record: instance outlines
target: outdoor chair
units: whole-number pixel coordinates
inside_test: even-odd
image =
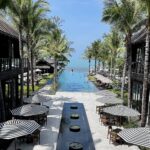
[[[38,122],[41,126],[42,125],[46,124],[47,126],[47,113],[45,113],[38,116]]]
[[[109,123],[109,118],[105,115],[101,115],[100,120],[103,125],[108,125]]]
[[[40,143],[40,130],[36,130],[32,135],[33,143],[34,144],[38,143],[39,145]]]
[[[113,130],[110,132],[110,137],[109,144],[110,142],[114,143],[118,143],[122,144],[122,140],[121,137],[118,136],[118,133],[122,130],[118,128]]]
[[[48,109],[47,114],[48,116],[49,110],[49,106],[45,105],[42,106],[44,106]]]
[[[107,137],[108,139],[112,131],[112,126],[110,125],[109,124],[107,133]]]
[[[100,106],[96,106],[96,113],[98,113],[99,115]]]

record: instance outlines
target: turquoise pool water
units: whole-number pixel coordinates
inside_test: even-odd
[[[60,76],[59,79],[59,85],[60,83],[59,91],[68,91],[75,92],[80,91],[89,92],[93,92],[98,91],[98,90],[94,84],[92,82],[88,81],[87,76],[88,70],[80,69],[75,69],[74,67],[73,71],[70,69],[65,70]]]

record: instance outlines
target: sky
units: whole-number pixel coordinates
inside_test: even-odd
[[[72,53],[72,59],[71,57],[69,66],[74,67],[87,67],[88,63],[82,59],[84,51],[88,45],[89,46],[94,40],[101,39],[102,39],[104,33],[108,33],[110,29],[110,26],[105,23],[101,21],[103,8],[104,6],[103,4],[103,0],[48,0],[49,4],[50,2],[50,7],[51,11],[49,15],[52,16],[58,16],[63,20],[61,28],[63,29],[68,40],[73,42],[74,43],[70,46],[76,50]]]

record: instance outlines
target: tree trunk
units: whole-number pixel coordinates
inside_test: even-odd
[[[97,64],[97,60],[95,56],[95,75],[97,71],[96,68]]]
[[[115,52],[114,57],[116,59],[113,59],[113,78],[116,79],[116,62],[117,54]]]
[[[101,61],[99,59],[98,70],[99,72],[101,68]]]
[[[0,121],[5,121],[5,107],[4,103],[3,94],[1,82],[1,79],[0,82],[0,113],[1,111],[0,115],[1,113],[0,117]]]
[[[149,27],[147,33],[146,37],[146,41],[145,52],[144,69],[144,76],[143,85],[142,100],[142,105],[141,120],[141,125],[143,128],[146,124],[147,114],[148,109],[146,108],[148,108],[147,105],[148,105],[147,100],[148,84],[148,74],[149,70],[148,72],[149,64],[149,42],[150,38],[149,37],[149,32],[150,34]]]
[[[57,82],[57,62],[55,58],[54,60],[54,90],[56,90]]]
[[[33,63],[34,63],[33,60],[33,56],[34,58],[33,54],[33,50],[31,48],[31,74],[32,86],[32,90],[34,93],[34,72]]]
[[[131,40],[131,34],[128,34],[127,39],[127,53],[128,67],[128,107],[131,107],[131,97],[132,99],[131,94],[132,92],[131,89],[132,91],[131,86],[131,68],[132,58],[131,54],[132,56],[131,49],[132,51]]]
[[[110,70],[110,78],[112,78],[113,66],[113,58],[111,57]]]
[[[20,105],[24,104],[23,103],[23,93],[24,95],[23,90],[24,85],[23,76],[24,71],[23,60],[23,52],[22,39],[22,31],[23,30],[19,29],[19,48],[21,55],[21,81],[20,82],[21,86],[20,91],[21,89],[20,94],[21,94],[20,97]]]
[[[102,65],[103,63],[103,71],[105,68],[105,62],[103,61]]]
[[[127,60],[127,52],[125,52],[124,61],[124,65],[123,69],[122,78],[121,91],[121,99],[125,98],[124,97],[124,90],[125,80],[126,74]]]
[[[31,78],[30,79],[31,79],[32,87],[32,91],[34,91],[34,83],[33,85],[34,81],[34,80],[33,76],[34,78],[33,73],[33,65],[32,64],[33,62],[31,54],[32,55],[31,45],[29,31],[25,31],[27,32],[26,41],[27,39],[27,46],[28,54],[28,58],[30,58],[30,61],[26,62],[28,63],[27,74],[27,97],[29,97],[29,92],[30,94],[29,89],[29,82],[31,81],[29,79],[30,75],[29,71],[31,68]]]
[[[29,68],[30,64],[28,60],[27,61],[28,65],[27,70],[27,96],[28,98],[30,93],[29,84],[30,80],[29,79],[29,70],[30,66]]]
[[[90,76],[90,71],[91,67],[90,66],[91,60],[89,58],[89,74]]]

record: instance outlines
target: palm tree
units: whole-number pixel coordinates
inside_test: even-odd
[[[42,30],[44,29],[42,28],[45,27],[45,22],[46,20],[42,18],[46,11],[47,13],[48,9],[47,4],[44,0],[39,0],[35,2],[31,1],[33,0],[29,0],[27,1],[26,2],[26,6],[27,8],[26,12],[26,16],[24,16],[24,27],[26,35],[27,45],[28,52],[30,53],[30,57],[31,75],[32,87],[32,91],[34,91],[34,70],[33,72],[34,66],[34,48],[35,48],[37,43],[40,38],[40,35],[43,35],[43,31],[44,33],[46,32]]]
[[[25,4],[26,6],[26,0],[12,0],[11,3],[10,8],[9,6],[10,12],[10,16],[11,16],[14,23],[19,32],[19,48],[21,55],[21,89],[20,96],[21,94],[20,99],[20,104],[22,104],[23,96],[23,74],[24,70],[23,65],[23,58],[24,54],[23,49],[23,45],[22,41],[24,25],[24,17],[26,14],[26,9]]]
[[[108,62],[109,60],[108,64],[110,64],[110,77],[111,77],[115,76],[116,64],[116,60],[120,53],[120,48],[119,50],[121,38],[118,32],[119,31],[117,31],[114,29],[112,29],[111,33],[108,34],[104,36],[103,45],[103,50],[108,51]]]
[[[140,0],[141,3],[145,5],[145,9],[147,14],[147,21],[146,28],[147,26],[146,38],[145,53],[144,68],[144,73],[143,86],[142,101],[142,105],[141,120],[141,125],[143,128],[146,124],[147,115],[148,107],[148,100],[147,96],[148,90],[148,76],[149,70],[148,72],[149,64],[149,56],[150,50],[149,52],[150,46],[149,44],[150,40],[150,1],[148,0]]]
[[[49,35],[48,37],[47,35],[47,40],[45,44],[45,49],[48,53],[48,55],[54,58],[54,87],[56,90],[57,81],[57,77],[58,75],[57,70],[59,61],[62,61],[62,58],[64,58],[64,60],[67,60],[67,55],[71,53],[70,52],[74,49],[70,48],[70,45],[71,43],[67,41],[66,37],[64,36],[66,35],[63,35],[61,30],[57,27],[51,31]]]
[[[85,51],[85,58],[87,58],[89,63],[89,74],[90,76],[91,65],[92,51],[91,47],[87,47]]]
[[[92,55],[94,59],[95,63],[95,68],[94,66],[95,70],[94,68],[95,71],[95,75],[97,71],[97,65],[98,51],[100,50],[100,46],[101,42],[100,40],[97,40],[93,42],[91,46],[92,50]]]
[[[125,35],[126,46],[127,54],[127,58],[126,62],[128,62],[128,106],[131,107],[131,47],[132,49],[131,44],[132,29],[135,24],[136,24],[140,17],[139,8],[140,10],[139,5],[137,5],[135,1],[127,0],[118,0],[120,1],[114,0],[107,0],[109,1],[105,2],[105,8],[103,14],[103,21],[108,22],[111,24],[112,24],[117,27],[119,31],[123,32]]]

